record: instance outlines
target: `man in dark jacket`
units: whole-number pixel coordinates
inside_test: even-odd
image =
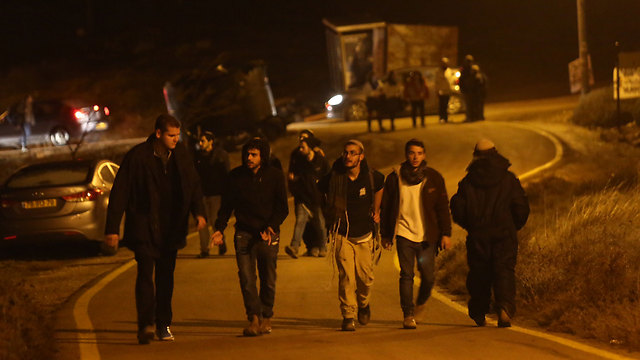
[[[292,257],[297,258],[299,248],[301,244],[305,228],[309,222],[314,232],[313,242],[307,250],[309,255],[324,257],[326,253],[326,229],[323,215],[321,209],[321,196],[318,186],[318,182],[328,171],[327,159],[318,151],[314,151],[315,143],[311,137],[301,137],[299,141],[298,155],[292,154],[288,176],[289,189],[294,198],[296,222],[290,246],[285,247],[286,253]]]
[[[345,143],[342,157],[336,160],[329,175],[322,180],[320,188],[326,195],[327,202],[325,213],[327,222],[331,231],[330,236],[339,273],[339,293],[340,307],[343,318],[341,329],[345,331],[355,331],[355,318],[357,310],[358,323],[365,325],[370,321],[370,290],[374,280],[373,267],[373,254],[379,219],[379,212],[384,184],[384,176],[379,172],[374,170],[370,171],[365,159],[364,146],[360,141],[353,139]]]
[[[179,142],[181,122],[169,115],[161,115],[156,119],[155,132],[147,140],[131,149],[125,156],[116,177],[110,194],[105,231],[106,245],[117,246],[119,241],[119,230],[122,217],[126,212],[124,236],[121,244],[134,251],[138,269],[135,289],[138,318],[138,339],[140,344],[148,344],[154,337],[154,323],[158,339],[171,342],[174,338],[169,328],[172,318],[171,300],[173,289],[173,280],[177,251],[185,246],[190,212],[196,218],[198,230],[206,225],[200,182],[191,159],[185,147]]]
[[[399,282],[401,305],[404,317],[403,325],[405,329],[416,329],[415,313],[422,311],[431,293],[435,280],[434,265],[438,247],[445,249],[450,248],[451,224],[448,199],[444,180],[440,173],[428,166],[425,160],[425,148],[422,140],[412,139],[405,144],[406,161],[387,176],[383,194],[381,210],[381,229],[382,245],[389,250],[393,243],[393,238],[397,239],[397,250],[400,267],[400,278]],[[415,306],[413,299],[414,269],[416,260],[421,277],[420,286]]]
[[[204,202],[208,223],[206,227],[199,231],[200,239],[200,253],[198,257],[205,258],[209,256],[210,233],[208,226],[214,226],[221,203],[221,197],[224,182],[230,167],[228,154],[221,146],[215,143],[215,138],[213,133],[209,131],[205,131],[201,136],[199,142],[200,150],[195,157],[195,165],[201,180],[204,197]],[[219,255],[224,255],[227,249],[223,236],[223,242],[219,246]]]
[[[279,246],[279,227],[288,215],[288,206],[283,172],[269,165],[270,151],[268,143],[260,138],[254,138],[244,145],[242,151],[243,165],[235,168],[229,173],[226,186],[222,196],[222,203],[215,226],[216,230],[211,238],[212,245],[219,245],[222,241],[224,230],[233,211],[236,218],[234,241],[240,284],[247,316],[250,323],[243,331],[244,336],[254,336],[271,333],[271,320],[275,298],[276,282],[276,263]],[[257,288],[256,265],[260,281],[260,293]]]
[[[518,248],[517,231],[525,225],[529,214],[529,206],[527,197],[517,177],[507,169],[511,166],[507,159],[499,154],[491,141],[483,139],[476,144],[473,155],[473,159],[467,169],[467,175],[460,181],[457,193],[451,198],[451,208],[453,220],[467,231],[467,259],[469,270],[467,281],[467,288],[471,297],[468,306],[469,315],[479,327],[485,325],[485,314],[489,312],[491,293],[493,288],[499,327],[508,327],[515,312],[515,268]]]

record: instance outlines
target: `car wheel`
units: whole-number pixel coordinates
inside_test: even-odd
[[[69,133],[65,128],[61,127],[57,127],[50,131],[50,140],[52,144],[56,146],[60,146],[67,145],[69,141],[70,137]]]
[[[464,103],[461,97],[455,95],[450,97],[448,105],[448,113],[451,114],[455,114],[464,111]]]
[[[99,248],[100,254],[104,255],[105,256],[114,256],[118,251],[118,245],[114,246],[110,246],[101,241],[99,243]]]
[[[368,110],[366,104],[362,101],[357,101],[349,104],[344,112],[344,119],[347,121],[351,121],[366,120],[368,116]]]

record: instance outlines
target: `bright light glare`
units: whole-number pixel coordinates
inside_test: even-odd
[[[108,107],[104,107],[104,113],[107,117],[108,116],[110,115],[110,111]]]
[[[455,73],[455,77],[459,78],[461,75],[460,71],[458,71]]]
[[[336,95],[329,99],[328,104],[334,106],[341,104],[343,100],[343,96],[341,95]]]
[[[94,111],[99,111],[99,106],[98,105],[94,105],[93,108]]]
[[[460,86],[459,85],[455,85],[454,88],[457,92],[458,91],[460,90]]]

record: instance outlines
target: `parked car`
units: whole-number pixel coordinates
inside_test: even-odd
[[[369,110],[366,104],[366,95],[362,88],[349,88],[345,92],[332,96],[325,104],[326,114],[327,118],[339,118],[347,121],[364,120],[368,117]],[[438,66],[425,66],[421,67],[410,67],[393,70],[402,85],[411,71],[420,71],[426,83],[429,90],[429,97],[425,102],[425,114],[437,114],[438,110],[438,98],[435,92],[435,75],[438,69]],[[451,79],[450,83],[452,94],[449,101],[448,110],[450,114],[458,113],[464,111],[465,107],[464,101],[459,89],[458,80],[461,72],[457,71],[454,74],[456,79]],[[410,105],[407,103],[403,112],[398,115],[407,117],[410,113]]]
[[[103,242],[109,194],[119,166],[108,160],[78,160],[49,162],[24,166],[13,173],[0,188],[0,241],[15,241],[26,240],[53,241],[60,238],[77,238],[100,242],[100,248],[103,254],[114,255],[117,249],[106,246]]]
[[[52,144],[57,146],[66,145],[71,140],[80,138],[83,132],[103,131],[108,129],[110,112],[109,107],[96,105],[87,105],[78,101],[66,100],[35,100],[32,105],[36,124],[31,127],[31,134],[28,140],[28,144]],[[19,147],[22,131],[19,125],[24,117],[24,102],[15,103],[7,110],[5,120],[0,123],[0,147]]]

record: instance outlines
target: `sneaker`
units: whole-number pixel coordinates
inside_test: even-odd
[[[226,242],[225,244],[223,241],[223,243],[219,245],[219,255],[221,256],[226,254],[227,250]]]
[[[405,316],[403,323],[403,328],[406,329],[416,329],[417,327],[417,325],[414,316]]]
[[[320,250],[317,248],[313,248],[309,250],[309,255],[313,257],[319,257]]]
[[[344,318],[341,326],[341,330],[344,331],[355,331],[355,322],[353,318]]]
[[[293,248],[290,246],[285,246],[285,252],[291,257],[295,259],[297,259],[298,258],[297,253],[298,252],[297,249]]]
[[[263,334],[269,334],[272,332],[271,319],[269,318],[263,318],[261,322],[260,323],[260,333]]]
[[[259,319],[257,315],[253,315],[251,320],[249,326],[243,329],[243,335],[245,336],[252,337],[261,335]]]
[[[368,304],[366,307],[358,309],[358,322],[362,325],[366,325],[369,323],[370,319],[370,307]]]
[[[501,309],[500,312],[498,319],[498,327],[503,328],[511,327],[511,319],[507,313],[504,309]]]
[[[201,251],[199,255],[197,255],[197,258],[205,258],[209,257],[209,252],[207,251]]]
[[[169,325],[165,327],[157,328],[156,332],[157,336],[160,341],[175,341],[174,337],[171,333]]]
[[[152,326],[147,326],[143,328],[144,329],[138,331],[138,335],[137,336],[139,345],[140,344],[149,344],[152,339],[153,341],[155,334]]]

